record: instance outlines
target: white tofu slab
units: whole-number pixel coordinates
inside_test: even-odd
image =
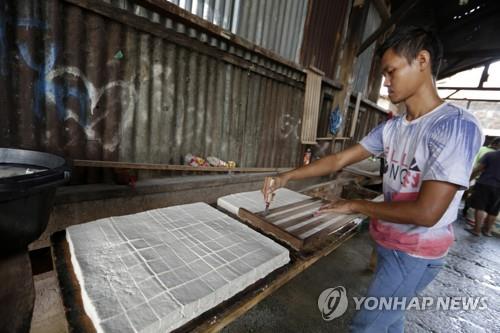
[[[69,227],[66,234],[70,249],[72,264],[81,288],[84,307],[98,332],[167,332],[177,328],[246,288],[271,272],[289,262],[289,250],[204,203],[185,205],[153,210],[131,215],[103,219],[88,223]]]
[[[236,215],[238,215],[239,208],[244,208],[253,213],[260,212],[265,209],[265,204],[263,196],[260,191],[253,191],[249,192],[243,192],[230,195],[219,198],[217,202],[218,206]],[[282,188],[277,190],[274,198],[270,205],[270,209],[277,208],[286,205],[309,199],[312,197],[284,188]]]

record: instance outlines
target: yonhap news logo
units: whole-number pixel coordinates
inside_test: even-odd
[[[488,309],[487,297],[460,296],[408,297],[371,297],[352,297],[356,311],[362,310],[373,311],[404,311],[408,310],[419,311],[477,311]],[[330,321],[343,315],[346,311],[348,307],[349,301],[346,290],[342,285],[337,287],[325,289],[320,295],[318,299],[318,307],[325,321]]]
[[[401,310],[405,311],[409,310],[424,311],[432,310],[435,311],[455,311],[462,310],[469,311],[484,310],[488,308],[486,300],[486,297],[445,296],[430,297],[426,296],[422,297],[396,297],[353,297],[356,310],[361,310],[396,311]]]
[[[320,295],[318,299],[318,306],[324,320],[326,321],[330,321],[343,315],[347,309],[348,305],[348,301],[346,289],[342,286],[338,286],[334,288],[329,288],[323,291]]]

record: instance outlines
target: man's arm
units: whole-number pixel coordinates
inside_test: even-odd
[[[459,188],[459,186],[451,183],[439,181],[424,181],[420,190],[418,197],[415,201],[393,202],[373,202],[365,200],[339,200],[323,207],[319,212],[334,212],[347,214],[358,213],[366,215],[375,218],[399,224],[412,224],[427,227],[431,227],[437,223],[444,214]]]
[[[368,151],[360,144],[357,144],[337,154],[329,155],[306,166],[295,169],[281,174],[275,177],[268,177],[265,179],[264,186],[262,190],[265,200],[267,201],[269,195],[277,189],[286,185],[289,180],[296,180],[327,175],[337,171],[348,165],[358,162],[367,158],[373,154]]]

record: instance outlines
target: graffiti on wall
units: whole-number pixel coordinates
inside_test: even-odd
[[[231,84],[238,76],[226,73],[223,67],[229,66],[225,61],[180,47],[174,41],[162,39],[145,31],[132,29],[97,16],[83,26],[79,19],[55,23],[43,16],[48,23],[31,17],[6,19],[0,4],[0,76],[0,81],[15,71],[20,71],[20,85],[16,82],[11,86],[13,99],[19,96],[24,98],[12,119],[21,115],[24,121],[20,125],[7,121],[10,126],[19,126],[22,136],[34,127],[34,139],[53,149],[64,149],[70,153],[96,156],[104,152],[116,152],[119,147],[118,157],[142,161],[159,159],[154,152],[162,150],[163,160],[178,158],[186,147],[182,144],[204,147],[197,141],[205,140],[205,150],[227,151],[232,125],[225,118],[236,101],[249,97],[243,89],[236,91]],[[272,130],[280,140],[294,142],[299,139],[301,122],[299,108],[290,110],[278,109],[273,116]],[[263,99],[267,104],[273,98],[269,94],[261,95],[259,83],[264,82],[259,75],[252,75],[250,81],[258,87],[258,100]],[[113,26],[112,37],[107,44],[100,34]],[[78,39],[63,34],[84,31]],[[24,10],[26,16],[35,16],[39,10]],[[199,86],[190,83],[190,76],[200,80]],[[288,96],[292,90],[288,85],[284,92]],[[155,142],[162,142],[161,148],[153,147]],[[212,102],[216,108],[210,114]],[[104,157],[116,158],[112,153]],[[254,131],[249,130],[248,135],[252,136]]]
[[[298,140],[300,131],[301,120],[294,116],[287,113],[286,114],[282,114],[280,117],[280,137],[283,139],[288,139],[291,134],[293,138]]]
[[[109,82],[101,87],[96,87],[79,68],[71,66],[56,66],[59,51],[55,42],[47,40],[43,57],[37,62],[36,51],[28,43],[19,38],[14,46],[23,64],[36,73],[32,87],[33,91],[33,102],[32,111],[38,121],[43,121],[46,112],[45,103],[54,105],[57,114],[57,118],[61,121],[73,120],[82,128],[88,140],[97,140],[95,130],[96,125],[104,119],[111,110],[106,110],[100,114],[94,114],[96,107],[103,96],[113,89],[123,89],[128,98],[128,107],[133,108],[137,100],[137,95],[134,85],[134,77],[127,81],[119,80]],[[45,22],[32,18],[23,18],[13,21],[0,14],[0,75],[5,76],[9,74],[9,60],[7,46],[7,31],[8,25],[14,25],[14,29],[37,30],[46,35],[50,28]],[[112,143],[104,146],[105,150],[114,151],[120,142],[119,137],[115,137],[111,141]],[[73,110],[67,106],[70,99],[76,100],[79,110]],[[65,84],[64,79],[69,77],[82,84],[72,85]],[[119,136],[117,130],[115,136]]]

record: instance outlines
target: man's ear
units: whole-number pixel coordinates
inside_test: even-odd
[[[430,67],[431,67],[431,60],[430,53],[426,50],[420,50],[415,59],[421,71],[428,69],[432,71]]]

